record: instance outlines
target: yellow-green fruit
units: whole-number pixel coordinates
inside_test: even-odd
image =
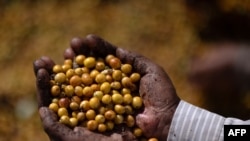
[[[134,83],[139,81],[140,79],[140,74],[138,73],[132,73],[130,76],[131,81]]]
[[[111,96],[107,94],[105,94],[102,98],[102,103],[106,104],[110,104],[112,99],[111,100]]]
[[[131,94],[127,94],[123,95],[123,103],[126,104],[130,104],[132,102],[133,98]]]
[[[77,96],[81,97],[83,94],[83,88],[81,86],[77,86],[74,88],[74,92]]]
[[[96,115],[95,119],[100,125],[100,123],[104,123],[105,122],[105,118],[104,115],[100,114]]]
[[[75,111],[79,109],[79,104],[78,103],[73,101],[74,102],[71,102],[69,106],[71,110]]]
[[[64,73],[60,72],[61,73],[57,73],[54,77],[55,82],[60,84],[66,81],[66,75]]]
[[[112,121],[107,121],[106,124],[107,130],[110,130],[108,131],[113,130],[114,126],[114,122]]]
[[[133,127],[135,124],[135,120],[133,116],[131,115],[127,115],[126,120],[126,125],[129,127]]]
[[[74,92],[74,87],[72,85],[68,85],[64,88],[65,94],[66,96],[71,97],[73,96]]]
[[[63,124],[68,125],[70,124],[70,119],[69,121],[70,118],[66,115],[62,115],[59,120],[59,122]]]
[[[68,116],[68,112],[66,108],[64,107],[60,107],[62,108],[59,108],[57,112],[59,117],[63,116],[64,115]]]
[[[82,68],[75,68],[74,71],[76,75],[80,76],[84,73],[83,72]]]
[[[115,82],[111,82],[111,88],[115,90],[119,90],[121,87],[121,83],[117,81],[113,81]]]
[[[76,75],[75,74],[75,71],[73,69],[69,69],[68,71],[67,69],[66,76],[69,80],[72,76]]]
[[[111,120],[115,119],[116,115],[116,114],[113,110],[109,110],[107,111],[106,111],[104,115],[107,120]]]
[[[64,64],[72,66],[73,65],[73,61],[70,59],[65,59],[64,62]]]
[[[51,95],[55,97],[60,95],[60,93],[61,91],[59,86],[57,85],[53,85],[51,88]]]
[[[105,69],[105,63],[100,61],[96,62],[96,64],[95,69],[99,71],[101,71]]]
[[[71,69],[71,66],[68,64],[63,64],[62,66],[63,72],[67,72],[67,70]]]
[[[114,70],[112,74],[112,76],[113,80],[118,81],[120,81],[122,78],[122,72],[119,70]]]
[[[92,68],[95,67],[96,63],[96,61],[94,57],[87,57],[84,61],[84,66],[88,68]]]
[[[87,58],[83,55],[77,55],[75,59],[75,62],[79,65],[83,65],[84,59]]]
[[[95,109],[99,108],[100,104],[100,100],[96,97],[92,97],[89,101],[90,108]]]
[[[97,121],[93,120],[89,120],[88,122],[87,120],[87,129],[90,129],[88,130],[93,131],[97,129],[98,125]]]
[[[59,108],[58,104],[56,103],[52,103],[49,105],[49,109],[50,109],[55,112],[57,112]]]
[[[102,100],[103,94],[103,92],[101,91],[95,91],[93,95],[93,96],[99,98],[97,99]]]
[[[123,116],[118,114],[119,115],[116,115],[114,120],[115,124],[122,124],[124,121],[124,117]]]
[[[102,92],[106,94],[110,92],[111,88],[110,83],[106,82],[105,82],[101,84],[100,89]]]
[[[88,100],[83,100],[80,104],[80,108],[84,111],[88,111],[90,109],[90,105]]]
[[[78,121],[84,121],[85,117],[85,113],[83,112],[78,112],[76,117]]]
[[[141,97],[137,96],[135,96],[134,98],[133,96],[132,104],[133,108],[137,109],[141,108],[143,103]]]
[[[54,73],[58,73],[63,72],[62,66],[60,65],[54,65],[53,67],[53,71]]]
[[[78,122],[77,118],[73,117],[72,116],[69,120],[69,124],[72,128],[73,127],[77,126]]]
[[[100,84],[106,81],[106,76],[102,73],[100,73],[96,75],[95,80],[96,82]]]
[[[118,114],[124,114],[125,112],[125,107],[122,105],[118,104],[117,103],[114,107],[115,112]]]
[[[133,109],[130,105],[126,105],[124,106],[125,108],[125,113],[128,114],[133,114],[134,113]]]
[[[105,59],[106,63],[109,63],[110,59],[114,58],[115,56],[111,54],[110,54],[106,56]]]
[[[120,94],[113,94],[112,96],[112,100],[114,104],[122,104],[123,100],[123,96]]]
[[[121,71],[126,74],[130,74],[132,71],[132,66],[129,64],[123,64],[121,67]]]
[[[138,137],[142,136],[143,133],[141,129],[139,128],[134,128],[133,133],[136,137]]]
[[[97,126],[99,132],[103,133],[104,132],[108,129],[107,128],[106,124],[100,123],[102,124],[98,124],[98,128]]]
[[[86,111],[85,115],[88,120],[92,120],[95,119],[96,113],[94,110],[90,109],[91,110]]]
[[[83,95],[87,97],[92,97],[93,95],[93,89],[89,86],[87,86],[83,88]]]

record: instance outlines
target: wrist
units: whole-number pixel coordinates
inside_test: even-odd
[[[168,112],[162,114],[164,114],[164,115],[160,122],[159,123],[158,127],[159,125],[159,127],[163,126],[162,129],[160,128],[158,128],[162,130],[159,131],[162,131],[160,135],[159,133],[159,140],[166,140],[168,137],[169,132],[172,121],[174,117],[175,112],[179,104],[180,100],[178,99],[168,110]]]

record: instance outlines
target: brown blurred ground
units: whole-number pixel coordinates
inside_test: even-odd
[[[197,32],[195,25],[203,25],[206,21],[203,16],[196,15],[194,11],[187,9],[184,1],[159,0],[161,1],[145,0],[142,2],[129,0],[125,1],[121,0],[99,0],[83,1],[79,0],[71,1],[64,0],[50,1],[49,0],[39,1],[26,0],[21,2],[18,0],[1,0],[0,5],[0,61],[1,67],[0,74],[1,78],[0,87],[0,141],[31,141],[35,140],[40,141],[49,140],[43,131],[37,111],[35,89],[35,79],[33,74],[32,65],[33,61],[43,55],[50,56],[57,63],[62,63],[63,60],[62,55],[64,49],[68,47],[70,39],[76,36],[85,36],[91,33],[97,34],[115,45],[137,52],[146,56],[162,66],[168,73],[173,81],[179,95],[183,99],[201,107],[210,108],[206,103],[202,93],[191,87],[186,78],[186,70],[190,57],[207,49],[203,45],[206,43]],[[232,9],[236,4],[226,3],[221,0],[222,9],[226,11]],[[242,8],[248,9],[247,6]]]

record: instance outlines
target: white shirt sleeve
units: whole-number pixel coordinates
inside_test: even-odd
[[[234,118],[226,118],[217,114],[208,111],[188,103],[184,101],[180,101],[173,118],[170,128],[168,136],[167,141],[223,141],[224,139],[224,125],[234,125],[249,124],[250,126],[250,120],[246,121],[244,121]]]

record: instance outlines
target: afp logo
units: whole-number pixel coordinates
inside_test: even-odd
[[[250,125],[224,125],[224,141],[250,141]]]

